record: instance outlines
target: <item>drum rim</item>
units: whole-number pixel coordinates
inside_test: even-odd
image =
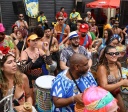
[[[44,78],[48,77],[46,78],[51,77],[52,78],[51,82],[55,77],[56,76],[46,75],[45,76],[41,76],[36,79],[35,82],[36,86],[43,89],[51,89],[52,85],[51,87],[46,86],[48,87],[43,86],[45,85],[39,85],[38,79],[39,80],[43,77]]]

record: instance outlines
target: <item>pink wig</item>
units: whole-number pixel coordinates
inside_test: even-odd
[[[82,97],[84,104],[84,105],[88,105],[96,101],[100,100],[107,95],[108,91],[105,90],[100,87],[92,87],[88,88],[88,89],[84,91],[83,95],[83,99]],[[85,107],[84,112],[109,112],[109,110],[111,110],[116,107],[119,107],[115,105],[117,105],[117,102],[115,98],[111,101],[111,102],[104,106],[104,107],[97,110],[87,110]]]

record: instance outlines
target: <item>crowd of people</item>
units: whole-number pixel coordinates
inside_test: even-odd
[[[55,15],[56,22],[53,27],[49,27],[48,21],[43,11],[40,11],[39,16],[37,20],[38,25],[31,29],[29,29],[28,23],[24,20],[24,16],[22,13],[18,15],[19,19],[12,25],[12,32],[9,36],[5,34],[6,30],[3,23],[0,23],[0,100],[8,95],[11,90],[13,94],[12,100],[13,108],[14,112],[31,112],[31,109],[26,108],[26,105],[32,105],[32,112],[38,111],[37,103],[36,99],[35,82],[38,77],[46,75],[51,75],[55,76],[52,82],[51,92],[50,93],[52,105],[51,108],[51,112],[124,112],[128,111],[128,95],[123,93],[126,90],[128,94],[128,78],[127,80],[128,70],[127,66],[128,62],[127,58],[128,56],[128,43],[126,39],[128,35],[128,26],[122,30],[119,26],[119,21],[114,17],[110,17],[110,24],[105,22],[103,30],[103,37],[99,37],[100,33],[97,25],[96,24],[96,18],[94,14],[89,11],[87,13],[87,17],[82,19],[80,14],[74,7],[68,19],[68,15],[65,11],[64,7],[61,7],[60,11]],[[4,102],[0,103],[0,111],[5,112],[5,107]],[[94,63],[93,58],[95,54],[97,63],[94,68]],[[126,74],[123,73],[122,67],[125,67],[126,71]],[[121,90],[122,86],[124,89]],[[126,44],[123,43],[124,40]]]

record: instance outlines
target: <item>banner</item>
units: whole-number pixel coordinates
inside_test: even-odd
[[[36,18],[38,16],[39,8],[39,4],[38,0],[23,0],[25,7],[26,15],[27,15],[31,18]]]

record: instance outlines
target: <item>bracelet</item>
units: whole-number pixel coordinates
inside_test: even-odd
[[[72,96],[72,101],[74,104],[74,96]]]

